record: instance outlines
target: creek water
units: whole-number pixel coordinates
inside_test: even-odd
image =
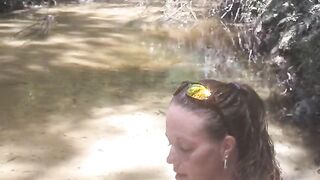
[[[0,27],[0,122],[0,179],[19,179],[23,180],[52,179],[104,179],[121,180],[174,179],[172,168],[166,164],[166,156],[168,152],[167,141],[165,135],[164,115],[174,89],[184,80],[196,80],[204,78],[214,78],[227,81],[236,81],[248,83],[256,89],[262,97],[267,97],[269,92],[268,87],[261,82],[262,79],[256,76],[230,57],[225,57],[223,62],[217,61],[222,58],[221,52],[207,46],[198,49],[193,52],[179,43],[189,44],[199,47],[199,41],[193,41],[194,33],[171,25],[164,25],[161,17],[162,7],[145,7],[128,4],[95,3],[84,5],[67,5],[49,9],[40,9],[29,12],[22,12],[1,18]],[[287,140],[282,130],[275,125],[270,125],[270,131],[275,140],[280,162],[284,164],[284,169],[287,179],[311,179],[316,176],[308,151],[301,146],[292,145],[297,142],[301,143],[301,139],[293,141]],[[30,27],[27,31],[38,32],[37,28],[41,28],[41,18],[49,14],[55,16],[55,22],[45,38],[32,34],[17,35],[23,28]],[[226,67],[216,66],[224,62]]]

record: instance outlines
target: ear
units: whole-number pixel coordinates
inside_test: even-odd
[[[232,154],[236,147],[236,140],[233,136],[227,135],[226,135],[223,140],[221,146],[221,157],[230,156]]]

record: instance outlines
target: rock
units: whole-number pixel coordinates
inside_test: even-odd
[[[296,103],[293,109],[293,120],[300,124],[304,125],[312,129],[317,131],[318,126],[319,128],[320,122],[320,97],[314,96],[310,98],[306,98]]]

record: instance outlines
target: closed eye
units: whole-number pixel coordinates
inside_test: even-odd
[[[179,144],[178,147],[181,151],[186,153],[189,152],[190,152],[194,149],[190,146],[185,144]]]

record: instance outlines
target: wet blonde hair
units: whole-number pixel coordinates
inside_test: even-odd
[[[188,88],[191,83],[185,81],[175,93],[171,103],[174,103],[190,110],[206,118],[207,120],[206,128],[210,136],[215,140],[221,140],[227,135],[233,136],[236,140],[236,148],[238,156],[238,159],[236,163],[236,172],[233,173],[236,180],[280,180],[280,169],[275,158],[274,146],[267,131],[267,123],[265,119],[265,110],[263,102],[254,90],[249,85],[234,83],[226,83],[210,79],[206,79],[199,82],[210,90],[211,94],[209,98],[205,100],[199,100],[191,97],[186,94]]]

